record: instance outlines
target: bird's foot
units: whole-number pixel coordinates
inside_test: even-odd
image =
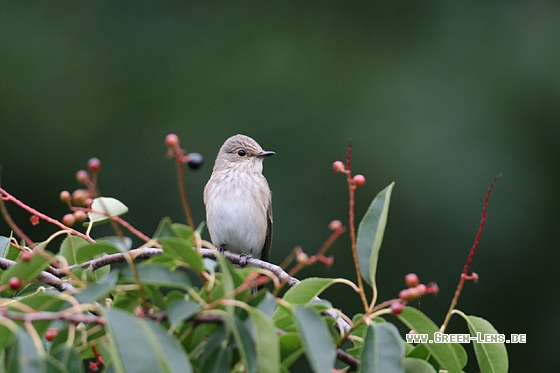
[[[242,253],[239,258],[239,264],[241,267],[245,267],[247,264],[248,259],[251,259],[252,257],[252,253],[248,254]]]
[[[224,244],[222,244],[217,247],[218,252],[223,254],[225,251],[225,249],[226,245]]]

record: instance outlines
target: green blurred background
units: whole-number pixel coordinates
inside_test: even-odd
[[[487,187],[495,174],[503,173],[490,200],[486,229],[471,268],[481,276],[478,284],[467,283],[457,308],[490,320],[500,333],[526,333],[528,344],[508,345],[511,372],[543,371],[560,365],[556,339],[560,333],[560,300],[554,294],[559,259],[560,69],[560,3],[551,1],[515,2],[393,2],[337,1],[305,2],[115,2],[76,3],[3,1],[0,6],[0,157],[3,187],[30,205],[59,219],[67,210],[58,200],[59,191],[78,187],[73,175],[94,155],[103,161],[100,187],[104,195],[118,198],[131,208],[125,219],[147,234],[152,234],[162,216],[183,222],[173,162],[166,157],[165,134],[177,133],[184,148],[204,154],[206,163],[199,171],[187,173],[188,191],[197,223],[204,220],[202,193],[221,142],[234,133],[248,134],[277,156],[265,160],[265,172],[274,194],[274,239],[272,261],[278,263],[297,245],[312,255],[329,235],[328,224],[334,218],[347,223],[347,192],[344,177],[331,171],[332,161],[344,159],[348,137],[354,138],[354,171],[365,175],[368,183],[357,191],[356,216],[361,219],[375,193],[396,180],[379,268],[380,300],[394,297],[402,287],[404,274],[415,271],[423,282],[437,281],[442,292],[422,300],[422,309],[438,323],[442,321],[475,236]],[[329,271],[320,264],[299,274],[301,278],[314,275],[355,279],[347,233],[328,251],[336,260]],[[349,315],[360,311],[359,298],[340,284],[324,295]],[[41,240],[55,230],[44,222],[32,228],[28,216],[10,204],[9,211],[34,240]],[[465,332],[462,321],[453,318],[449,332]],[[0,234],[9,236],[9,230],[2,220]],[[471,362],[467,372],[479,371]]]

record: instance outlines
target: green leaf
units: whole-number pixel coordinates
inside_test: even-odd
[[[257,357],[253,340],[251,334],[242,321],[234,314],[228,313],[227,317],[228,321],[227,325],[234,337],[242,361],[246,364],[247,370],[250,373],[257,373]]]
[[[191,268],[200,273],[204,270],[204,266],[200,255],[197,251],[189,242],[181,238],[170,237],[166,238],[162,238],[157,241],[162,244],[162,248],[165,253],[170,255],[175,258],[180,259],[187,263]]]
[[[310,365],[315,373],[330,373],[334,366],[336,354],[335,344],[326,324],[316,313],[304,307],[298,306],[294,306],[293,310],[297,323],[303,345]]]
[[[215,348],[211,350],[207,359],[203,363],[202,367],[201,372],[206,373],[213,373],[230,372],[230,364],[232,359],[233,353],[231,348],[226,346],[220,345]]]
[[[77,373],[84,372],[84,368],[81,355],[77,353],[75,349],[64,344],[59,346],[54,353],[51,350],[51,355],[69,372],[73,373]]]
[[[114,365],[114,371],[121,373],[144,372],[159,372],[159,368],[158,358],[151,344],[151,338],[144,333],[144,329],[141,325],[144,321],[118,309],[110,309],[106,311],[107,323],[107,334],[109,337],[108,343],[110,344],[111,359]]]
[[[281,335],[279,339],[280,343],[280,349],[281,355],[282,365],[286,367],[290,367],[305,351],[301,343],[298,333],[294,332],[288,332]]]
[[[263,373],[278,373],[280,364],[280,351],[279,342],[275,327],[268,315],[256,308],[250,308],[248,311],[253,324],[253,328],[256,341],[255,341],[257,356],[258,372]]]
[[[178,223],[173,223],[172,226],[175,231],[179,234],[181,238],[192,241],[192,232],[190,226],[184,224]]]
[[[446,370],[450,373],[461,373],[464,364],[460,356],[456,351],[457,345],[464,353],[464,349],[459,344],[443,343],[427,343],[423,344],[440,366],[439,370]],[[428,340],[434,340],[434,333],[439,332],[439,328],[425,315],[417,309],[406,306],[398,317],[402,322],[417,333],[422,334],[428,334]]]
[[[5,285],[8,283],[10,278],[16,277],[23,281],[34,280],[38,278],[41,273],[49,264],[48,260],[39,254],[35,253],[28,262],[20,261],[16,262],[16,264],[11,266],[7,270],[0,273],[0,276],[2,276],[2,284]],[[52,255],[45,251],[45,255]]]
[[[102,242],[92,243],[93,244],[84,245],[78,248],[75,257],[77,263],[83,263],[101,256],[104,254],[110,254],[117,253],[121,252],[119,248],[109,243]]]
[[[319,278],[309,278],[302,281],[288,290],[283,296],[283,300],[293,305],[303,305],[316,300],[316,297],[320,294],[327,288],[335,283],[339,282],[339,279]],[[292,312],[288,309],[284,307],[278,307],[273,314],[273,318],[278,328],[285,330],[288,329],[293,322]]]
[[[14,373],[47,373],[47,367],[43,350],[37,350],[37,346],[33,341],[32,337],[24,329],[20,329],[17,334],[17,338],[12,346],[6,351],[6,362],[7,372]]]
[[[15,324],[10,322],[6,319],[0,321],[0,351],[2,351],[9,345],[13,342],[16,336],[18,329]]]
[[[313,300],[327,288],[339,281],[337,279],[323,278],[307,278],[289,289],[285,294],[282,299],[287,302],[293,305],[303,305]]]
[[[406,357],[404,361],[405,373],[437,373],[435,369],[431,364],[424,360],[410,357]]]
[[[160,355],[161,362],[166,365],[166,371],[172,373],[191,373],[193,370],[191,366],[190,361],[185,351],[175,337],[167,335],[167,334],[161,327],[150,320],[146,320],[147,331],[151,331],[156,338],[151,343],[156,343],[158,355]]]
[[[133,242],[131,238],[129,237],[110,236],[106,236],[95,240],[98,243],[103,243],[108,244],[115,247],[121,252],[125,252],[131,249]]]
[[[198,302],[188,301],[182,300],[173,301],[169,306],[167,310],[168,316],[169,321],[173,327],[177,327],[181,321],[188,319],[198,312],[202,307]]]
[[[5,258],[7,258],[9,253],[10,243],[10,238],[4,236],[0,236],[0,257]]]
[[[506,373],[509,367],[507,350],[504,343],[480,343],[477,341],[473,341],[473,345],[481,373]],[[497,330],[486,320],[482,318],[474,316],[468,316],[460,312],[456,312],[464,318],[473,337],[479,337],[479,339],[483,339],[485,334],[498,334]]]
[[[176,230],[173,227],[172,220],[168,217],[164,217],[160,222],[152,238],[156,240],[162,238],[166,238],[170,237],[181,238],[181,234]]]
[[[370,285],[375,288],[378,257],[381,246],[386,225],[391,194],[394,182],[377,194],[359,225],[357,236],[357,246],[360,270],[362,278]]]
[[[77,259],[77,253],[79,248],[91,244],[86,240],[77,236],[67,236],[63,241],[60,247],[58,255],[64,257],[68,263],[69,266],[80,262]]]
[[[397,328],[393,324],[387,323],[374,323],[367,328],[360,360],[361,362],[361,372],[376,373],[404,373],[403,363],[404,353],[404,345]]]
[[[87,213],[91,224],[94,224],[108,220],[112,216],[119,216],[124,214],[128,212],[128,208],[123,203],[118,200],[114,198],[108,197],[100,197],[94,199],[91,207],[91,211]]]
[[[99,283],[90,284],[80,293],[75,296],[79,303],[83,304],[92,302],[104,296],[112,290],[115,286],[117,282],[118,276],[118,271],[114,270],[103,277]]]
[[[185,274],[180,271],[172,271],[168,268],[162,265],[156,264],[149,265],[142,265],[137,267],[139,277],[143,284],[152,285],[157,287],[180,288],[178,289],[188,290],[191,286],[190,280]],[[121,272],[121,277],[131,282],[135,282],[135,279],[130,268],[128,267]]]

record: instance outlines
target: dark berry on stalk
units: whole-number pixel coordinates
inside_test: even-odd
[[[198,153],[194,152],[189,154],[188,155],[188,164],[189,168],[194,169],[198,169],[203,163],[203,156]]]

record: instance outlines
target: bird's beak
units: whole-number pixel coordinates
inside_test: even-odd
[[[273,151],[263,151],[255,155],[257,157],[262,158],[271,156],[277,154]]]

